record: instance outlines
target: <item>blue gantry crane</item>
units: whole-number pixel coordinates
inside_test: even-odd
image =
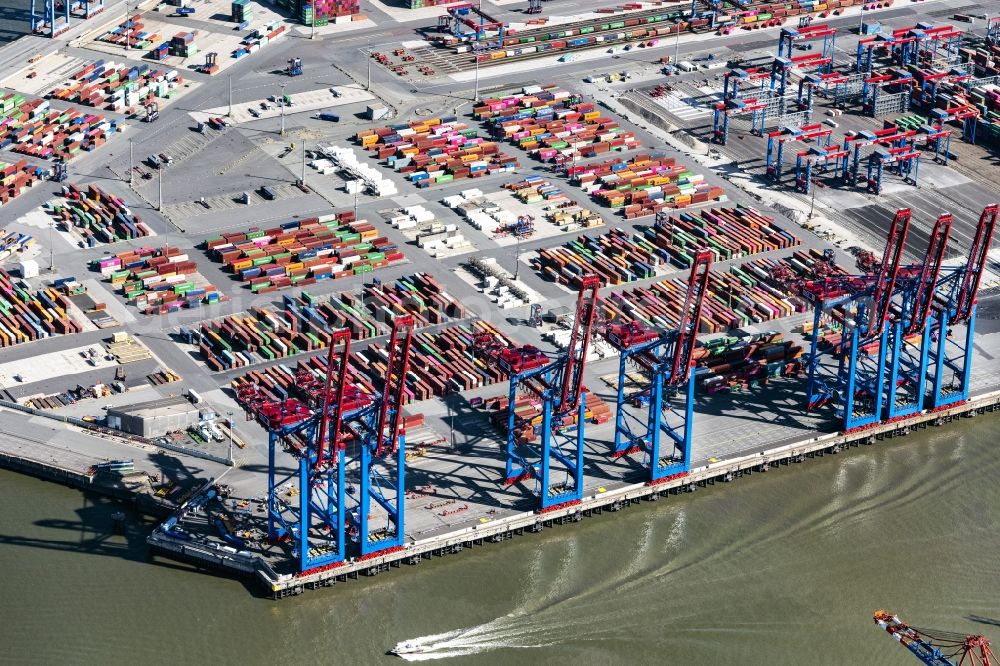
[[[910,209],[899,209],[891,224],[884,253],[876,272],[871,274],[836,276],[805,282],[800,292],[815,304],[812,340],[808,362],[807,408],[814,409],[836,399],[845,432],[868,426],[881,420],[883,403],[888,329],[892,301],[897,292],[896,283],[911,216]],[[820,331],[824,316],[833,312],[843,326],[839,342],[832,343],[829,349],[820,349]]]
[[[569,344],[565,352],[550,355],[532,345],[506,346],[491,333],[479,334],[475,340],[476,353],[486,362],[498,367],[509,376],[507,435],[507,454],[505,483],[509,485],[528,478],[535,478],[535,494],[539,497],[541,510],[578,502],[582,499],[585,416],[586,410],[583,377],[590,340],[599,304],[599,277],[592,275],[581,277],[575,316]],[[526,392],[538,400],[541,423],[537,426],[518,417],[516,400],[519,392]],[[560,478],[554,469],[562,468],[564,473]]]
[[[708,250],[696,253],[692,264],[685,301],[677,330],[658,330],[638,321],[609,324],[603,331],[604,338],[620,352],[615,432],[612,454],[616,458],[642,451],[651,484],[690,470],[694,415],[693,411],[695,379],[690,367],[704,298],[707,291],[712,255]],[[635,367],[645,380],[634,390],[629,390],[628,367]],[[668,451],[661,443],[661,434],[669,436]],[[631,411],[630,406],[646,407],[645,411]]]
[[[267,512],[268,516],[268,539],[274,542],[290,541],[294,545],[299,571],[342,562],[346,553],[345,526],[345,454],[340,425],[343,419],[350,347],[350,331],[340,330],[332,333],[328,356],[325,382],[310,374],[297,377],[297,386],[305,401],[290,397],[276,403],[262,401],[256,386],[246,385],[240,389],[239,402],[269,431]],[[297,466],[290,469],[279,465],[277,454],[282,448],[297,459]],[[333,378],[335,366],[339,375],[334,392]],[[334,425],[330,426],[331,411]]]
[[[938,293],[945,304],[932,313],[931,331],[930,366],[932,373],[932,390],[928,408],[940,409],[968,400],[970,386],[977,296],[982,277],[988,263],[988,254],[996,226],[1000,204],[990,204],[984,208],[970,250],[969,257],[964,267],[950,272],[939,281]]]
[[[388,369],[381,395],[371,395],[352,382],[349,372],[351,333],[347,330],[333,331],[322,379],[308,369],[296,373],[296,390],[302,399],[290,397],[274,403],[262,400],[256,386],[244,385],[238,399],[269,432],[269,459],[267,507],[269,540],[293,543],[300,572],[335,564],[346,558],[348,541],[357,542],[361,557],[401,546],[404,534],[404,484],[405,478],[404,435],[400,427],[413,324],[411,315],[395,319],[388,349]],[[386,512],[386,526],[372,529],[372,499]],[[278,450],[290,453],[298,464],[290,469],[278,462]],[[357,487],[347,485],[347,467],[357,463]],[[347,443],[351,443],[351,460],[347,458]],[[396,455],[394,466],[387,458]],[[354,508],[348,509],[348,495]]]
[[[350,525],[349,538],[358,541],[362,557],[402,547],[405,523],[405,434],[402,429],[402,407],[404,399],[414,324],[413,315],[403,315],[394,320],[387,351],[387,372],[380,395],[367,397],[356,401],[357,410],[350,413],[350,418],[345,420],[345,427],[358,444],[359,484],[356,494],[356,508],[347,514]],[[372,527],[372,500],[387,514],[385,527]],[[394,455],[396,459],[394,466],[391,459]]]
[[[921,264],[904,268],[901,272],[900,281],[903,296],[899,314],[889,326],[888,362],[889,366],[886,401],[886,417],[888,421],[898,420],[923,410],[932,327],[927,325],[930,318],[953,221],[952,214],[942,214],[937,220],[931,234],[924,260]]]

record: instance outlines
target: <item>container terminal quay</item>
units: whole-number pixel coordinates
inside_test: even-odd
[[[279,599],[441,556],[723,483],[868,445],[905,447],[909,432],[972,417],[991,419],[1000,401],[1000,273],[993,245],[1000,201],[1000,3],[957,0],[644,2],[609,5],[548,0],[454,3],[333,0],[38,3],[31,7],[31,33],[0,48],[0,459],[6,468],[130,502],[160,522],[146,540],[151,554],[256,583],[263,596]]]

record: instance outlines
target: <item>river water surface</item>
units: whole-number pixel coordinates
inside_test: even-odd
[[[988,635],[1000,646],[1000,457],[1000,419],[986,416],[705,489],[520,538],[277,602],[259,598],[240,582],[199,573],[163,560],[147,561],[144,538],[151,526],[130,512],[127,536],[112,535],[110,514],[121,507],[113,502],[0,470],[0,641],[3,663],[161,664],[168,663],[315,664],[394,663],[384,652],[403,639],[415,641],[427,650],[414,658],[452,663],[693,664],[913,664],[918,662],[872,623],[871,614],[877,608],[891,609],[913,625]]]

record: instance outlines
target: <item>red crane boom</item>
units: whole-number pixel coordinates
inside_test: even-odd
[[[582,276],[571,338],[567,353],[567,359],[562,381],[560,407],[561,412],[571,412],[578,404],[583,381],[583,374],[593,326],[599,303],[600,279],[595,275]]]
[[[902,257],[911,217],[911,209],[905,208],[898,210],[891,224],[873,296],[872,310],[868,319],[863,338],[867,340],[877,337],[881,335],[886,323]]]
[[[402,420],[402,408],[405,392],[414,325],[413,315],[403,315],[394,320],[388,348],[388,359],[387,370],[378,419],[375,426],[377,439],[376,455],[380,455],[387,449],[394,453],[398,446],[398,437]],[[392,406],[391,423],[387,423],[390,406]]]
[[[970,252],[968,265],[963,278],[956,305],[955,316],[950,320],[954,323],[967,320],[976,301],[978,290],[987,260],[987,256],[996,226],[1000,204],[990,204],[983,210]]]
[[[329,418],[329,411],[332,404],[335,411],[334,422],[331,431],[331,439],[330,452],[342,450],[343,445],[340,439],[344,399],[349,369],[351,334],[347,328],[333,332],[328,350],[326,375],[321,404],[321,414],[318,431],[317,448],[317,458],[313,466],[317,467],[325,462],[325,444]],[[340,353],[340,363],[337,369],[338,375],[335,399],[331,394],[332,383],[335,365],[334,361],[338,345],[342,345]]]
[[[712,252],[703,250],[696,253],[691,269],[687,291],[678,329],[678,338],[675,345],[670,382],[676,384],[687,380],[693,350],[697,337],[698,329],[712,261]]]
[[[953,221],[952,215],[945,213],[937,219],[930,238],[926,255],[920,271],[914,303],[914,310],[905,334],[910,335],[924,328],[932,304],[934,300],[935,289],[947,246]]]

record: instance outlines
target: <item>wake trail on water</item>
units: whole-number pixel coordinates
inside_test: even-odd
[[[637,531],[623,542],[612,567],[603,570],[600,578],[580,577],[587,555],[576,538],[563,539],[535,552],[513,598],[516,610],[484,623],[403,641],[420,648],[421,652],[399,655],[409,662],[469,656],[493,650],[544,648],[569,641],[614,639],[620,637],[620,627],[642,607],[649,596],[662,594],[664,580],[678,580],[672,589],[681,595],[708,570],[717,578],[732,574],[720,564],[752,554],[765,554],[791,537],[835,531],[867,520],[874,512],[904,510],[939,495],[942,488],[952,489],[962,483],[962,471],[922,465],[915,474],[910,467],[880,466],[860,460],[846,463],[827,487],[810,487],[808,492],[778,496],[786,510],[746,526],[750,528],[719,541],[703,531],[684,507],[649,514]],[[674,639],[680,639],[680,631],[692,636],[727,632],[743,635],[776,633],[787,623],[750,620],[720,628],[704,618],[705,612],[676,608],[660,616],[661,621],[685,620],[683,630],[674,629]],[[691,543],[695,534],[700,535],[696,544]],[[685,571],[691,575],[674,578]]]

